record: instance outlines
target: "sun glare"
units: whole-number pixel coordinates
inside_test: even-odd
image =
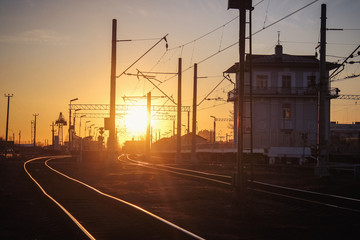
[[[130,113],[126,115],[125,119],[125,123],[126,131],[128,135],[128,137],[137,137],[145,134],[146,133],[147,121],[147,115],[146,111],[136,110],[134,110],[129,112]]]

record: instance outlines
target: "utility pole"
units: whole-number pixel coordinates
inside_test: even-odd
[[[8,132],[9,118],[9,114],[10,102],[10,98],[13,97],[13,94],[5,94],[4,96],[8,98],[7,109],[7,114],[6,129],[5,150],[5,159],[7,155],[8,136]]]
[[[55,125],[53,121],[51,126],[50,124],[51,128],[52,127],[51,133],[52,131],[52,146],[54,150],[54,136],[55,128],[54,130]]]
[[[35,116],[34,125],[34,140],[33,138],[34,141],[33,146],[36,147],[36,126],[37,122],[36,124],[37,120],[37,116],[40,114],[33,114],[34,118]]]
[[[33,135],[34,131],[33,130],[34,122],[35,121],[31,120],[31,135],[29,143],[31,144],[31,140],[32,142],[34,137]]]
[[[112,26],[111,57],[111,74],[110,79],[111,77],[110,88],[110,118],[109,129],[108,150],[108,159],[112,161],[115,149],[116,140],[115,125],[115,119],[116,89],[116,55],[117,33],[117,20],[113,18],[112,22]]]
[[[320,176],[324,176],[328,174],[325,166],[325,162],[328,156],[328,151],[327,147],[328,143],[328,124],[327,112],[326,108],[327,108],[328,88],[328,79],[326,67],[326,4],[321,4],[321,18],[320,41],[320,78],[318,92],[318,135],[317,158],[316,175]]]
[[[238,95],[237,102],[238,106],[237,117],[237,171],[236,188],[240,193],[244,192],[244,167],[243,144],[243,116],[244,110],[243,112],[244,89],[245,55],[245,32],[246,14],[246,10],[244,6],[244,1],[242,1],[239,10],[239,68],[238,70],[239,74],[238,87],[237,85]]]
[[[21,131],[19,131],[19,146],[21,143]]]
[[[150,134],[151,124],[151,92],[148,92],[147,95],[147,120],[146,137],[146,141],[145,145],[146,157],[149,161],[150,160],[150,156],[151,140]]]
[[[197,109],[197,65],[195,62],[194,67],[194,74],[193,93],[193,107],[192,130],[192,136],[191,155],[191,159],[193,163],[195,163],[197,162],[196,151],[196,127]]]
[[[240,1],[236,0],[228,0],[228,8],[239,9],[239,57],[238,76],[237,87],[236,85],[237,93],[237,103],[238,107],[237,116],[237,169],[235,183],[235,189],[242,195],[245,189],[244,166],[243,142],[244,126],[243,122],[244,112],[244,87],[245,65],[245,51],[246,17],[246,10],[252,10],[252,0],[244,0]]]
[[[181,161],[181,90],[182,72],[182,58],[179,58],[178,61],[178,94],[177,113],[177,144],[176,159],[177,161]]]

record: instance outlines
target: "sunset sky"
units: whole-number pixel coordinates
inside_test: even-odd
[[[179,57],[183,58],[183,105],[192,106],[193,63],[198,63],[198,75],[205,78],[199,79],[198,92],[198,103],[222,80],[222,73],[238,60],[238,49],[236,44],[228,49],[224,49],[238,41],[238,11],[231,9],[227,11],[227,0],[101,0],[0,0],[0,137],[5,137],[7,99],[3,94],[14,94],[10,103],[10,113],[9,134],[11,139],[14,132],[17,142],[20,130],[22,143],[30,143],[31,121],[34,113],[39,114],[37,121],[37,141],[51,143],[51,123],[57,119],[61,111],[68,121],[68,107],[70,99],[79,98],[76,104],[108,104],[110,97],[111,24],[113,18],[118,20],[118,39],[147,40],[126,42],[119,42],[117,46],[117,75],[123,71],[161,38],[167,34],[169,48],[166,52],[165,42],[162,42],[127,72],[136,74],[136,69],[147,71],[176,72]],[[327,28],[360,29],[360,1],[348,0],[328,0],[317,2],[295,14],[253,36],[253,54],[273,54],[279,30],[280,40],[286,54],[313,55],[319,40],[321,3],[327,3]],[[254,0],[255,9],[253,13],[253,33],[261,29],[304,6],[313,0]],[[360,43],[360,30],[355,30],[327,31],[327,61],[337,62],[348,56]],[[136,102],[123,101],[123,96],[141,96],[152,90],[152,96],[161,96],[160,92],[144,79],[124,75],[117,79],[117,104],[147,104],[138,98]],[[213,120],[210,115],[218,117],[229,117],[232,104],[221,100],[215,101],[204,101],[198,108],[198,130],[212,129]],[[360,105],[354,100],[332,100],[331,120],[346,123],[360,121]],[[342,81],[333,82],[331,86],[340,88],[340,94],[360,94],[360,77]],[[163,82],[159,87],[167,94],[177,98],[177,78],[170,75],[156,75],[157,79]],[[226,101],[227,94],[234,86],[228,81],[224,81],[209,98],[221,98]],[[172,129],[172,121],[154,121],[153,129],[163,134]],[[340,78],[360,73],[359,63],[352,65],[347,65]],[[125,138],[124,125],[130,121],[121,120],[117,122],[121,140],[129,139],[137,133],[129,133]],[[226,122],[218,122],[218,136],[223,136],[230,131]],[[99,127],[103,126],[102,119],[94,119],[82,119],[82,128],[87,120]],[[160,105],[173,103],[163,98],[153,100],[152,104]],[[187,125],[187,116],[183,114],[184,124]],[[67,127],[63,136],[67,141]],[[360,61],[360,56],[353,60]],[[213,57],[206,59],[217,52]]]

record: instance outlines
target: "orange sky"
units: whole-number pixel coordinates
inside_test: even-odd
[[[165,44],[161,43],[127,72],[136,74],[136,68],[145,71],[177,72],[178,57],[183,58],[183,105],[192,105],[192,88],[193,64],[199,61],[198,71],[200,76],[208,76],[199,80],[198,101],[202,100],[211,89],[222,79],[222,72],[239,59],[236,45],[224,51],[227,46],[237,42],[238,34],[238,20],[227,23],[237,16],[237,10],[227,10],[227,0],[193,0],[175,1],[157,0],[151,1],[139,0],[135,1],[125,0],[118,1],[72,0],[57,1],[35,0],[6,0],[0,2],[0,84],[1,94],[11,93],[10,114],[9,135],[15,134],[16,142],[20,131],[22,141],[30,142],[30,122],[34,119],[33,114],[38,113],[37,141],[44,142],[51,139],[51,123],[56,120],[61,111],[67,119],[69,99],[78,98],[77,104],[109,104],[111,23],[113,18],[118,19],[118,39],[158,39],[168,34],[169,51],[166,52]],[[319,38],[320,12],[321,2],[328,5],[328,27],[354,29],[359,28],[360,17],[358,13],[360,2],[348,0],[339,1],[329,0],[316,3],[307,8],[254,36],[253,41],[253,53],[258,54],[272,54],[277,40],[277,31],[281,32],[280,40],[284,48],[284,53],[309,55],[314,54]],[[307,0],[295,1],[261,0],[252,2],[257,5],[253,13],[254,31],[258,30],[311,2]],[[346,57],[359,45],[360,31],[328,32],[328,61],[336,61],[340,59],[332,56]],[[146,80],[130,76],[123,76],[117,80],[117,104],[132,104],[123,101],[122,96],[142,96],[152,89],[153,96],[160,95]],[[157,40],[118,43],[117,72],[121,72],[154,44]],[[198,108],[198,129],[212,129],[213,120],[209,116],[228,117],[233,104],[222,101],[205,101]],[[331,120],[347,123],[360,121],[359,107],[356,101],[344,100],[332,100],[332,111]],[[335,82],[331,86],[341,88],[341,94],[358,94],[360,88],[359,77],[350,80]],[[159,81],[166,81],[159,86],[169,95],[177,98],[176,77],[167,81],[168,75],[157,75]],[[0,97],[0,138],[5,136],[7,98]],[[226,99],[227,92],[232,89],[231,83],[225,80],[210,97]],[[339,78],[360,73],[359,63],[346,67]],[[160,121],[154,127],[164,133],[172,129],[172,121]],[[230,131],[226,122],[219,122],[217,135],[221,136]],[[100,119],[83,119],[82,126],[86,120],[90,121],[100,128],[104,122]],[[166,100],[154,100],[152,104],[163,105]],[[219,29],[202,38],[197,38],[217,28]],[[222,52],[207,60],[202,61],[220,50]],[[132,136],[122,136],[122,141]],[[124,128],[120,120],[120,128]]]

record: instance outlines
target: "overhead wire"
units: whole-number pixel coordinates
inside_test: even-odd
[[[318,1],[320,0],[315,0],[310,3],[285,16],[266,26],[253,33],[252,34],[251,36],[255,35],[276,24],[287,18],[304,9],[308,7]],[[227,50],[232,47],[236,45],[238,45],[239,41],[236,42],[214,53],[198,62],[197,63],[198,65],[206,61],[222,52]],[[192,68],[194,66],[190,66],[182,71],[182,73],[183,73]],[[171,76],[170,78],[164,80],[163,83],[164,83],[170,80],[176,76],[175,74],[175,76]],[[184,46],[194,41],[191,41],[181,46]],[[215,29],[217,30],[222,27],[222,26]],[[237,16],[236,18],[232,20],[232,21],[239,17]],[[201,37],[197,39],[201,39],[203,37]],[[209,35],[207,34],[206,34],[202,36]],[[211,31],[212,32],[215,30]]]
[[[263,25],[263,29],[265,27],[268,15],[268,11],[270,3],[270,0],[268,0],[267,9],[266,7],[265,17]]]
[[[186,43],[173,48],[168,49],[168,52],[169,51],[181,48],[180,57],[182,54],[183,50],[185,46],[195,42],[207,36],[220,29],[237,19],[240,16],[236,16],[236,17],[232,19],[226,23],[203,35],[193,40]],[[257,34],[274,25],[289,17],[302,10],[308,7],[318,1],[319,0],[315,0],[310,3],[283,17],[270,24],[267,25],[257,31],[252,33],[252,36]],[[197,63],[198,65],[208,60],[222,52],[227,50],[232,47],[238,44],[239,43],[238,41],[228,46],[218,50],[218,51],[203,59]],[[178,75],[174,73],[174,75],[166,79],[161,83],[159,83],[156,87],[155,83],[154,86],[156,88],[161,84],[166,82]],[[189,66],[189,67],[181,71],[183,73],[187,71],[192,68],[193,68],[193,66]],[[167,53],[165,52],[164,56]],[[223,79],[220,83],[224,80],[225,79]],[[258,4],[262,2],[262,1],[258,3]]]
[[[127,68],[119,75],[115,77],[118,78],[122,76],[124,74],[141,59],[156,46],[163,40],[165,40],[166,44],[166,49],[168,49],[167,39],[165,38],[169,35],[167,34],[163,37],[157,42],[149,49],[143,54],[135,61]]]
[[[205,101],[208,96],[211,95],[212,91],[213,93],[215,89],[226,79],[227,79],[224,75],[224,78],[210,91],[202,101],[199,101],[201,102],[197,104],[197,106],[201,105],[201,103]]]
[[[330,74],[329,79],[333,78],[334,77],[339,74],[339,73],[343,71],[345,63],[347,63],[347,60],[352,57],[353,57],[353,55],[360,47],[360,46],[359,44],[357,48],[355,48],[355,49],[348,57],[344,59],[342,63]]]
[[[260,32],[265,29],[270,27],[287,18],[304,9],[308,7],[318,1],[320,0],[315,0],[310,3],[289,14],[268,25],[263,27],[263,28],[253,33],[252,35],[254,35]]]
[[[236,16],[236,17],[232,19],[224,24],[206,33],[197,38],[186,43],[178,46],[176,47],[170,48],[169,51],[176,49],[185,47],[186,46],[203,38],[215,32],[220,29],[229,24],[238,18],[240,17],[238,16]]]
[[[228,104],[228,102],[224,102],[224,103],[219,104],[207,107],[202,108],[197,110],[198,111],[200,111],[208,109],[213,108],[227,104]]]

